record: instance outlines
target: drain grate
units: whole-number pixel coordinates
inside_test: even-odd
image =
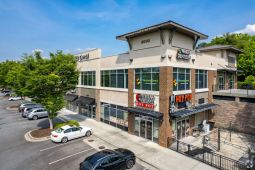
[[[101,149],[105,149],[105,147],[104,146],[100,146],[97,148]]]

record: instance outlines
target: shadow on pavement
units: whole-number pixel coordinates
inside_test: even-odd
[[[49,128],[49,122],[48,118],[42,118],[41,120],[37,125],[37,127],[42,128]],[[54,118],[53,120],[53,124],[59,123],[63,123],[64,121],[58,118]]]

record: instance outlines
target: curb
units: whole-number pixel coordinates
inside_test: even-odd
[[[17,108],[13,108],[7,107],[4,109],[12,111],[17,111],[18,110],[18,106]]]
[[[31,132],[34,130],[32,130],[30,131],[26,133],[25,133],[24,137],[26,141],[31,142],[40,142],[45,141],[50,139],[50,136],[40,138],[36,138],[32,137]]]

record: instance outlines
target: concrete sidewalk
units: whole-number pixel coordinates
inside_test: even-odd
[[[91,127],[93,130],[93,134],[92,136],[95,141],[90,143],[96,147],[102,145],[106,146],[108,148],[126,148],[132,150],[136,155],[138,159],[139,163],[141,163],[150,169],[167,170],[205,170],[203,169],[211,170],[216,169],[196,160],[188,157],[166,148],[162,147],[155,143],[145,139],[138,137],[134,135],[131,135],[126,132],[106,124],[86,117],[70,111],[66,109],[62,109],[59,114],[59,116],[67,120],[73,119],[79,121],[80,125]]]

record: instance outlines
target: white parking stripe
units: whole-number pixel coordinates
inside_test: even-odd
[[[89,148],[91,149],[84,150],[80,152],[78,152],[74,154],[64,157],[55,161],[49,163],[49,165],[56,163],[60,161],[71,157],[82,153],[88,151],[95,149],[93,148]]]
[[[54,146],[46,148],[40,150],[41,152],[44,151],[54,148],[64,145],[68,144],[79,141],[84,140],[84,138],[82,138],[80,139],[71,141],[67,143],[57,144]]]

